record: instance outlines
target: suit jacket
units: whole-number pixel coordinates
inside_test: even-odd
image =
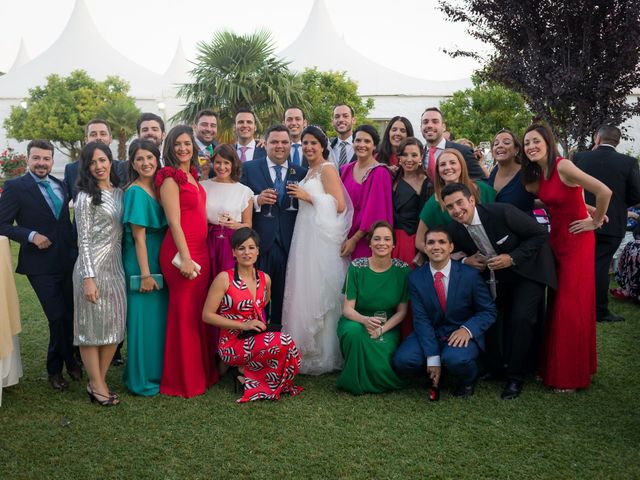
[[[479,217],[490,241],[497,254],[509,254],[515,262],[515,267],[495,271],[497,279],[511,271],[515,274],[548,286],[557,290],[557,281],[554,256],[548,243],[548,230],[534,219],[511,204],[501,203],[476,205]],[[473,255],[478,249],[465,227],[456,221],[452,221],[448,226],[456,251],[461,251],[468,255]]]
[[[253,160],[260,160],[265,159],[267,158],[266,149],[263,147],[257,147],[256,145],[252,161]],[[234,143],[232,147],[236,150],[236,152],[239,147],[238,143]]]
[[[613,147],[602,145],[595,150],[577,153],[574,157],[574,161],[578,167],[586,173],[601,181],[611,189],[612,195],[607,212],[609,221],[596,231],[596,235],[604,235],[622,238],[625,234],[627,219],[627,208],[640,203],[640,174],[638,164],[638,160],[630,156],[619,153]],[[585,199],[588,204],[595,206],[595,198],[592,193],[585,191]]]
[[[75,202],[78,193],[77,181],[78,177],[79,159],[73,162],[65,165],[64,177],[63,182],[68,196]],[[122,162],[114,159],[113,166],[120,181],[120,186],[123,186],[128,180],[128,162]]]
[[[288,254],[291,242],[297,211],[285,210],[289,205],[290,198],[286,195],[282,204],[276,203],[271,208],[271,212],[274,218],[264,217],[269,210],[269,205],[262,206],[260,213],[254,210],[252,224],[254,229],[260,235],[260,249],[265,252],[279,239],[280,243]],[[242,171],[241,183],[249,187],[256,195],[268,188],[275,188],[269,172],[266,158],[261,159],[245,162]],[[302,180],[306,174],[306,169],[289,163],[284,180],[286,186],[287,180]]]
[[[72,268],[77,256],[76,240],[73,234],[68,205],[69,197],[66,193],[59,219],[56,219],[36,182],[28,172],[24,176],[5,182],[3,194],[0,198],[0,235],[4,235],[21,244],[16,272],[28,275],[52,274],[66,271]],[[41,250],[27,240],[29,235],[33,230],[47,237],[51,242],[51,247]],[[65,193],[66,191],[62,182],[54,177],[49,176],[50,180],[57,183]]]
[[[447,294],[446,311],[442,312],[435,290],[429,263],[410,273],[409,280],[409,290],[413,314],[414,331],[426,358],[430,356],[440,355],[439,343],[454,331],[463,326],[469,330],[480,348],[484,350],[484,333],[496,320],[496,307],[491,298],[489,290],[479,271],[471,267],[452,261]]]

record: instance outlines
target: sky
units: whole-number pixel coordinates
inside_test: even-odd
[[[180,38],[188,60],[194,58],[198,42],[210,40],[215,31],[227,29],[243,35],[259,29],[269,29],[278,52],[291,44],[302,30],[312,8],[313,0],[245,0],[233,1],[203,0],[84,0],[91,15],[101,34],[111,45],[133,61],[160,74],[166,72]],[[336,29],[350,46],[372,60],[410,76],[434,80],[451,80],[469,77],[480,65],[471,59],[452,59],[442,49],[472,49],[486,53],[486,47],[466,34],[464,25],[448,22],[437,6],[437,0],[324,0]],[[76,0],[0,0],[0,18],[4,19],[0,39],[0,71],[8,71],[18,53],[20,38],[24,39],[30,58],[34,58],[48,48],[62,33]]]

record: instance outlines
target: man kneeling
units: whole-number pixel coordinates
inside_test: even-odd
[[[414,331],[401,345],[394,355],[394,368],[402,375],[422,374],[424,367],[436,388],[439,383],[442,365],[459,382],[452,394],[458,397],[467,397],[473,394],[478,373],[477,360],[480,350],[484,350],[484,333],[496,320],[496,309],[487,286],[478,270],[451,260],[450,255],[454,247],[449,234],[446,230],[436,227],[427,232],[425,249],[430,263],[411,273],[409,277],[409,290],[413,313]]]

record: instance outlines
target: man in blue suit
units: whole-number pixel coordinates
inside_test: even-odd
[[[425,368],[435,387],[439,385],[442,366],[459,382],[451,395],[464,398],[473,394],[478,372],[477,361],[480,351],[484,349],[484,333],[496,320],[496,308],[491,298],[489,290],[478,270],[451,260],[450,256],[454,246],[446,229],[435,227],[427,233],[425,249],[430,263],[410,273],[409,288],[413,313],[414,331],[399,347],[394,357],[394,367],[400,374],[407,375],[421,374]]]
[[[235,117],[234,124],[234,132],[236,139],[234,147],[242,163],[253,160],[258,160],[266,158],[267,153],[263,145],[255,140],[256,125],[257,125],[255,113],[252,110],[243,108],[238,110]]]
[[[62,182],[50,175],[53,164],[53,145],[47,140],[32,140],[27,147],[27,162],[28,172],[23,176],[6,182],[4,191],[0,199],[0,233],[21,244],[16,272],[27,275],[48,320],[50,333],[47,361],[47,368],[50,385],[57,390],[64,390],[69,386],[61,373],[64,364],[73,380],[82,380],[82,371],[74,359],[73,336],[73,298],[72,271],[77,254],[68,205],[70,199]]]
[[[243,165],[241,183],[249,187],[255,193],[254,200],[253,227],[260,235],[260,254],[257,267],[271,276],[271,303],[269,319],[273,323],[281,323],[286,267],[297,211],[288,209],[291,199],[287,196],[286,189],[287,181],[300,181],[306,176],[306,169],[288,162],[291,145],[289,133],[285,125],[275,125],[268,129],[265,136],[267,155],[264,159],[249,161]]]

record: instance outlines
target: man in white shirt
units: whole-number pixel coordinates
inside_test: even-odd
[[[288,160],[294,164],[308,168],[308,162],[302,151],[301,135],[303,130],[307,127],[307,122],[304,117],[304,113],[302,109],[293,105],[285,111],[284,118],[284,124],[289,132],[291,140],[291,152]]]
[[[339,169],[343,166],[352,161],[354,157],[353,140],[353,130],[356,120],[353,108],[345,104],[339,104],[334,108],[332,120],[332,124],[338,135],[330,141],[331,153],[331,160]]]
[[[427,233],[425,249],[430,262],[411,273],[409,279],[410,298],[412,303],[414,330],[399,347],[394,356],[394,367],[400,374],[407,375],[423,374],[425,370],[436,388],[439,384],[442,368],[457,380],[457,385],[453,392],[453,396],[465,398],[473,394],[478,372],[477,359],[484,346],[484,333],[496,320],[496,308],[480,272],[473,268],[451,260],[450,256],[454,246],[448,231],[437,226]]]
[[[266,158],[266,152],[265,148],[256,144],[255,136],[256,128],[256,117],[253,111],[249,109],[239,109],[235,116],[234,129],[236,140],[234,147],[242,163],[253,160],[257,160]]]

